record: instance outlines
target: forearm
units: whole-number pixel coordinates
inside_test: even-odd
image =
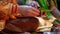
[[[57,18],[60,18],[60,11],[56,8],[52,8],[51,11],[52,9],[51,14]]]

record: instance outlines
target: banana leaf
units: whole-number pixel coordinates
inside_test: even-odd
[[[37,1],[44,9],[48,9],[46,2],[46,0],[37,0]]]
[[[44,9],[45,10],[49,10],[49,9],[46,3],[47,0],[37,0],[37,1]],[[47,18],[50,18],[50,11],[46,11],[48,12],[46,15]]]

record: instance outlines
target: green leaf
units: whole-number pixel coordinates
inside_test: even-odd
[[[36,32],[32,32],[34,33],[30,33],[33,34],[38,34]]]
[[[37,0],[40,5],[42,6],[43,10],[48,11],[47,12],[48,12],[46,15],[47,18],[50,18],[50,11],[49,11],[46,10],[50,10],[49,9],[46,3],[47,0]],[[49,0],[49,1],[50,1],[51,0]]]
[[[44,9],[48,9],[48,7],[46,3],[46,0],[37,0],[37,1]]]
[[[46,15],[47,18],[49,19],[51,15],[49,11]]]
[[[55,24],[60,24],[60,21],[56,20],[52,23]]]

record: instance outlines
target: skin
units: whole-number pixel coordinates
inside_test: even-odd
[[[8,15],[8,11],[9,11],[9,6],[8,6],[9,4],[3,5],[1,4],[2,6],[0,6],[1,8],[0,8],[0,14],[1,16],[0,17],[1,20],[3,20],[4,24],[6,20],[9,20],[10,17],[11,19],[15,19],[16,17],[26,17],[29,16],[29,17],[35,17],[35,16],[38,16],[40,12],[39,11],[39,10],[33,7],[30,7],[30,8],[24,8],[24,7],[21,8],[21,7],[17,7],[18,8],[16,12],[17,12],[17,14],[16,13],[11,14],[9,16],[7,16]],[[22,16],[21,13],[24,15]],[[37,24],[38,22],[36,22]],[[29,24],[30,22],[28,23]],[[26,26],[29,27],[29,26]],[[2,7],[4,7],[2,8]],[[20,13],[19,13],[20,12]],[[22,12],[23,12],[23,13]],[[28,12],[28,13],[27,13]],[[27,14],[27,15],[26,14]],[[3,18],[3,19],[2,19]],[[34,22],[35,22],[35,21]],[[32,22],[31,22],[32,23]],[[33,23],[34,24],[34,23]],[[3,26],[3,25],[2,25]],[[33,26],[34,26],[34,25]],[[35,28],[35,27],[34,27]],[[29,28],[28,29],[29,29]]]
[[[15,13],[15,15],[13,14],[9,16],[12,17],[13,20],[15,17],[27,17],[28,15],[29,17],[34,17],[39,15],[40,11],[37,9],[33,7],[30,7],[30,8],[24,8],[24,7],[21,8],[21,7],[18,7],[18,9],[17,12],[20,12],[19,14],[18,13],[17,14]],[[2,14],[4,13],[6,15],[8,14],[8,10],[10,9],[8,8],[8,4],[7,5],[4,5],[4,6],[2,5],[2,6],[0,6],[1,8],[0,8],[1,9],[0,11],[4,12]],[[22,10],[22,9],[24,9]],[[23,13],[21,14],[21,13]],[[23,16],[22,15],[23,14]],[[26,14],[28,14],[26,15]],[[17,5],[18,6],[18,5]],[[2,7],[3,7],[3,8]],[[28,13],[27,13],[28,12]]]
[[[20,14],[23,14],[24,17],[28,16],[33,17],[38,16],[40,12],[39,10],[33,7],[29,7],[28,5],[28,8],[24,7],[20,7],[22,6],[18,7],[19,9],[20,12],[21,10]],[[22,11],[22,9],[23,9],[23,10]],[[26,14],[27,14],[27,15],[26,16]]]

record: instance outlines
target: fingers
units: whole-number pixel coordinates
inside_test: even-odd
[[[33,7],[31,7],[31,11],[32,10],[37,13],[39,13],[41,12],[37,9]]]
[[[35,12],[32,10],[28,10],[28,15],[38,16],[39,14],[40,13]]]
[[[32,17],[37,16],[38,16],[40,12],[38,9],[32,7],[28,8],[23,8],[25,7],[21,8],[20,6],[19,10],[20,8],[20,13],[22,13],[24,17],[25,16],[31,16],[29,17],[34,16]]]

